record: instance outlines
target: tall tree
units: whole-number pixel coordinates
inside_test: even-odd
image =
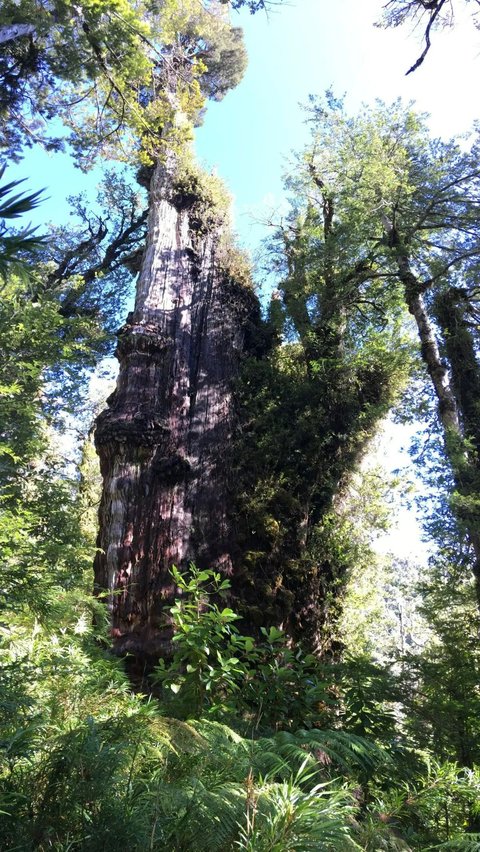
[[[279,282],[270,305],[269,324],[278,341],[269,354],[249,361],[243,374],[240,395],[245,417],[237,449],[240,488],[237,527],[239,546],[244,549],[233,584],[251,622],[283,624],[294,637],[323,652],[330,646],[331,626],[339,611],[339,592],[355,553],[336,521],[335,509],[349,476],[361,458],[378,423],[396,399],[408,371],[408,346],[402,333],[403,302],[398,285],[387,288],[377,278],[361,234],[369,225],[360,206],[351,205],[342,177],[320,161],[320,151],[333,162],[339,152],[335,140],[337,113],[333,104],[331,113],[327,108],[311,146],[295,164],[288,188],[293,198],[290,215],[277,227],[272,247],[274,268]],[[354,157],[343,167],[354,168]]]
[[[468,152],[454,141],[445,143],[430,137],[423,118],[397,104],[391,108],[380,107],[350,119],[336,103],[332,112],[320,103],[313,106],[312,115],[319,128],[315,166],[327,184],[332,173],[340,177],[344,202],[352,212],[362,211],[362,224],[357,229],[358,246],[369,277],[385,290],[401,284],[405,303],[416,324],[423,359],[438,401],[438,413],[444,431],[446,451],[452,468],[456,492],[453,496],[457,517],[469,539],[473,555],[472,567],[480,597],[480,547],[477,505],[479,484],[477,403],[478,361],[475,323],[477,296],[477,280],[480,245],[477,217],[480,183],[478,138],[474,137]]]
[[[197,79],[202,76],[204,93],[209,82],[211,97],[222,97],[222,67],[227,67],[227,74],[233,75],[231,57],[234,53],[236,73],[241,73],[241,30],[224,26],[221,3],[217,0],[167,0],[155,5],[115,0],[98,3],[87,0],[74,5],[56,2],[47,6],[36,0],[4,3],[0,14],[0,42],[3,48],[0,63],[1,94],[0,98],[1,146],[9,158],[19,158],[25,145],[40,143],[51,149],[62,148],[65,142],[65,127],[70,129],[69,141],[80,165],[89,166],[98,152],[126,159],[140,150],[157,151],[159,139],[172,118],[172,103],[168,94],[173,78],[181,92],[183,111],[191,117],[198,115],[204,103]],[[216,54],[211,50],[212,36],[216,46]],[[51,127],[53,118],[57,119],[53,133]],[[209,66],[204,61],[208,54]]]
[[[168,72],[163,81],[165,97],[172,107],[172,120],[156,148],[148,150],[155,165],[148,171],[149,209],[147,237],[137,288],[135,307],[119,334],[120,372],[116,390],[109,402],[109,408],[97,419],[96,440],[104,480],[98,553],[95,562],[96,587],[111,590],[112,629],[118,651],[129,650],[141,656],[157,655],[168,647],[170,634],[163,607],[176,594],[169,571],[174,562],[183,567],[194,558],[201,563],[231,571],[226,511],[229,474],[228,449],[232,418],[231,387],[243,345],[244,325],[256,302],[228,237],[228,199],[217,178],[202,174],[193,162],[190,151],[175,142],[179,135],[188,135],[191,117],[185,109],[184,92],[196,61],[205,68],[201,78],[205,95],[219,99],[243,72],[244,54],[237,30],[232,30],[223,14],[205,13],[202,4],[194,0],[173,11],[171,19],[172,32]]]

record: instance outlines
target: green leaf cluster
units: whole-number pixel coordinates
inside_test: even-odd
[[[228,597],[231,583],[213,571],[200,571],[192,564],[187,577],[173,567],[172,577],[177,587],[179,597],[177,603],[169,609],[169,615],[174,627],[172,659],[160,661],[151,680],[162,687],[160,700],[168,713],[180,718],[197,718],[205,716],[215,719],[239,715],[244,719],[243,726],[258,732],[294,728],[301,724],[310,726],[327,719],[333,704],[328,695],[328,686],[316,657],[287,646],[285,634],[275,627],[261,628],[259,640],[243,635],[236,626],[239,616],[229,607],[216,603]]]
[[[3,3],[0,18],[0,34],[4,48],[0,63],[2,136],[0,143],[9,158],[18,159],[25,145],[40,143],[52,150],[61,150],[66,142],[64,128],[70,129],[69,141],[80,165],[88,167],[98,153],[105,153],[123,159],[141,155],[148,160],[163,153],[165,138],[169,136],[171,145],[179,128],[176,116],[183,114],[186,127],[179,133],[183,139],[190,134],[190,124],[198,120],[206,97],[219,99],[241,79],[246,63],[241,30],[230,26],[225,8],[213,0],[163,0],[157,5],[127,0],[87,0],[73,5],[60,0],[47,7],[36,0]],[[56,119],[54,133],[48,127]]]

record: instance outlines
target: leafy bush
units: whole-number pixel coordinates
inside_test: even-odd
[[[163,687],[161,697],[166,710],[182,718],[197,718],[207,712],[213,719],[235,713],[251,729],[263,731],[320,724],[330,717],[334,704],[322,667],[314,656],[288,646],[285,634],[275,627],[261,628],[262,642],[241,634],[235,626],[240,617],[228,607],[221,607],[216,601],[226,597],[231,583],[212,570],[200,571],[191,564],[188,577],[173,568],[172,575],[180,595],[169,611],[174,627],[174,653],[171,661],[160,660],[152,680]]]

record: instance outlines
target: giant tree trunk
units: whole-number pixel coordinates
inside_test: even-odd
[[[157,164],[151,181],[148,238],[138,283],[135,307],[120,332],[117,351],[120,367],[117,388],[97,421],[96,440],[104,483],[100,512],[99,548],[95,563],[95,582],[98,589],[108,589],[115,649],[120,653],[128,651],[140,657],[155,657],[168,651],[171,632],[164,610],[176,594],[169,571],[173,564],[183,568],[191,561],[230,573],[232,566],[228,512],[232,418],[232,387],[242,351],[245,325],[254,298],[250,290],[235,283],[219,264],[219,245],[225,225],[225,211],[216,210],[193,190],[187,193],[176,186],[176,166]]]

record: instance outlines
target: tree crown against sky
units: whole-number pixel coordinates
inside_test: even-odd
[[[179,109],[191,121],[197,121],[207,97],[219,99],[241,79],[246,62],[241,30],[229,26],[227,6],[214,0],[166,0],[157,6],[125,0],[72,5],[60,2],[46,6],[33,0],[23,0],[19,3],[5,3],[0,14],[0,36],[3,48],[0,65],[2,132],[2,144],[7,156],[14,159],[19,157],[24,146],[40,142],[53,151],[63,148],[64,138],[59,120],[70,129],[69,141],[80,163],[86,165],[99,151],[126,158],[130,149],[154,152],[172,119],[172,113]]]
[[[399,228],[414,260],[423,293],[435,284],[457,274],[464,275],[464,283],[474,279],[479,247],[475,219],[479,195],[478,140],[473,136],[470,149],[466,151],[454,140],[447,142],[430,137],[425,118],[400,102],[364,109],[352,117],[340,102],[330,97],[313,99],[307,109],[307,120],[312,128],[312,141],[297,159],[297,168],[288,181],[288,191],[293,194],[292,209],[284,229],[285,239],[295,234],[296,223],[307,223],[313,235],[316,227],[324,228],[323,220],[329,209],[330,222],[329,239],[334,239],[337,253],[335,270],[351,269],[364,278],[374,302],[375,287],[381,300],[395,293],[395,254],[386,234],[388,224]],[[310,248],[310,259],[317,260],[321,245]],[[304,293],[306,299],[313,296],[319,277],[312,279],[311,292]],[[315,214],[313,208],[324,212]]]

